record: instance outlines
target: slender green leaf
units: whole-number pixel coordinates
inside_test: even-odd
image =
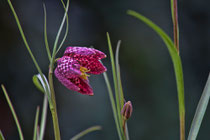
[[[178,8],[177,4],[177,0],[171,0],[171,12],[173,24],[174,38],[174,44],[179,54],[179,33],[178,18],[178,13],[177,6]]]
[[[183,117],[184,119],[185,113],[184,96],[184,84],[183,75],[181,59],[172,41],[168,35],[160,28],[156,25],[150,20],[142,15],[134,11],[128,9],[127,14],[133,16],[138,19],[142,21],[147,25],[153,29],[162,39],[166,45],[168,49],[173,62],[175,72],[177,87],[178,94],[179,106],[179,112],[181,116],[179,117],[181,118]]]
[[[10,7],[14,16],[19,30],[25,45],[25,46],[27,49],[32,59],[35,66],[42,78],[44,82],[44,87],[47,87],[47,84],[45,80],[44,79],[43,73],[42,72],[33,54],[29,46],[25,36],[22,28],[18,17],[12,4],[10,0],[7,0]],[[49,92],[51,91],[47,91],[48,94],[50,94]]]
[[[121,140],[123,140],[122,134],[120,130],[120,127],[117,115],[116,104],[115,103],[113,94],[109,80],[107,75],[105,71],[103,74],[107,87],[108,91],[111,104],[113,112],[114,120],[115,120],[115,124],[117,129],[118,135],[120,139]]]
[[[62,20],[61,24],[57,33],[56,38],[54,44],[53,50],[52,57],[50,64],[50,67],[52,70],[54,62],[56,54],[58,41],[62,30],[66,19],[67,19],[67,14],[69,6],[69,0],[67,0],[66,9],[65,14],[64,12],[64,16]]]
[[[76,135],[72,138],[70,139],[73,140],[77,140],[84,136],[85,135],[91,132],[101,130],[102,129],[101,126],[93,126],[83,131]]]
[[[39,111],[40,109],[38,105],[36,112],[35,120],[34,125],[34,131],[33,140],[37,140],[37,133],[38,123],[39,115]]]
[[[0,129],[0,140],[5,140],[5,139],[2,132],[1,131]]]
[[[44,89],[43,88],[38,79],[37,75],[34,75],[32,78],[32,80],[34,84],[37,88],[38,89],[43,93],[45,93]]]
[[[12,113],[14,119],[19,133],[20,140],[24,140],[23,134],[22,131],[20,124],[18,120],[18,118],[15,111],[11,101],[7,92],[6,89],[2,83],[1,87],[6,98],[8,104]]]
[[[172,21],[174,24],[174,14],[173,13],[174,9],[174,5],[173,0],[171,0],[171,11]]]
[[[124,105],[124,97],[122,85],[120,72],[119,57],[119,52],[121,41],[119,40],[117,44],[116,52],[115,56],[116,70],[117,78],[118,88],[120,100],[120,109],[121,111]]]
[[[65,12],[67,13],[66,20],[66,27],[64,36],[56,52],[56,55],[58,53],[62,46],[65,41],[68,34],[69,24],[69,20],[68,22],[69,18],[68,20],[68,15],[66,7],[63,1],[63,0],[60,1],[62,2]]]
[[[121,113],[120,100],[118,86],[117,77],[116,73],[115,64],[113,52],[110,38],[108,31],[107,33],[107,37],[109,49],[110,57],[112,68],[113,79],[114,83],[115,93],[115,98],[117,110],[118,119],[120,127],[121,134],[123,134],[123,128],[122,130],[123,126],[122,128],[123,125]],[[124,138],[124,135],[123,136]]]
[[[39,80],[41,83],[44,90],[44,91],[48,97],[49,104],[51,107],[52,103],[51,96],[51,92],[49,84],[44,74],[42,79],[42,76],[39,74],[38,74],[36,75]]]
[[[40,132],[39,140],[43,140],[44,139],[44,135],[46,126],[47,112],[48,104],[47,100],[48,102],[48,98],[46,94],[45,94],[43,102],[42,115],[41,119]]]
[[[128,130],[127,121],[125,125],[126,133],[126,140],[127,140],[131,139],[129,138],[129,134]]]
[[[198,104],[197,107],[193,120],[191,126],[188,138],[188,140],[196,140],[201,124],[207,108],[209,102],[210,94],[210,75],[209,73],[208,79],[206,83],[205,87]]]
[[[43,2],[44,16],[44,35],[45,45],[48,57],[49,61],[51,60],[51,52],[50,52],[48,40],[47,35],[47,18],[46,7],[44,3]]]
[[[18,27],[23,40],[28,51],[37,69],[40,74],[42,74],[42,72],[33,54],[29,46],[25,36],[22,28],[18,17],[10,0],[8,0],[8,3],[11,9],[16,21]]]

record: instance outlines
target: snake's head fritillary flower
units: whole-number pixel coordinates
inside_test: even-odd
[[[69,89],[72,90],[76,91],[82,94],[91,95],[93,95],[93,91],[90,85],[89,86],[88,74],[85,73],[98,74],[100,74],[106,71],[106,67],[102,65],[99,60],[106,57],[106,55],[102,52],[95,49],[88,48],[84,47],[68,47],[65,52],[63,57],[57,60],[57,67],[55,70],[55,75],[61,83]]]
[[[98,50],[92,48],[82,47],[69,47],[65,49],[64,56],[68,56],[78,61],[79,64],[83,67],[87,68],[87,73],[94,74],[100,74],[106,71],[106,67],[98,60],[100,60],[106,57],[106,55],[102,52]]]

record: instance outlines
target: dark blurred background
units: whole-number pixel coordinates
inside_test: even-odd
[[[71,0],[69,14],[70,27],[69,34],[65,43],[57,57],[61,57],[64,51],[66,46],[92,46],[106,53],[108,57],[103,61],[107,68],[111,80],[111,72],[108,48],[106,38],[106,31],[110,33],[111,38],[114,50],[118,40],[122,40],[120,55],[121,72],[124,91],[126,100],[131,100],[134,108],[133,114],[128,122],[129,132],[131,140],[175,140],[179,139],[179,127],[178,112],[177,93],[174,72],[172,62],[165,45],[158,35],[151,29],[141,22],[134,18],[126,15],[126,10],[129,9],[135,10],[149,18],[166,31],[172,37],[172,26],[170,8],[170,0],[91,0],[87,1],[79,0]],[[18,116],[26,139],[32,139],[34,122],[36,107],[42,105],[43,98],[43,94],[36,89],[32,82],[32,76],[38,73],[25,47],[11,11],[6,0],[0,0],[0,83],[5,85],[8,91]],[[178,1],[180,36],[180,54],[182,59],[183,65],[185,84],[186,122],[186,135],[188,135],[189,128],[198,102],[209,73],[210,61],[210,12],[209,7],[210,1],[200,0],[186,0],[182,1]],[[87,140],[98,139],[105,140],[118,139],[107,90],[104,80],[102,75],[90,77],[90,82],[93,88],[95,95],[91,97],[82,95],[69,90],[62,85],[55,78],[55,86],[60,126],[62,138],[66,140],[72,137],[79,132],[93,125],[101,125],[104,130],[91,133],[80,140]],[[64,13],[60,0],[17,0],[12,2],[19,17],[26,36],[32,50],[44,73],[47,74],[49,64],[44,45],[43,28],[43,2],[46,4],[47,14],[48,37],[51,48],[52,48],[56,34]],[[19,139],[15,123],[2,91],[0,91],[0,127],[7,140],[14,140]],[[208,140],[210,137],[210,109],[208,107],[198,136],[198,140]],[[53,127],[49,110],[47,124],[45,139],[53,139]]]

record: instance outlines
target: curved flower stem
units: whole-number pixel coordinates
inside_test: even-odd
[[[172,5],[171,3],[172,8],[171,6],[172,12],[172,17],[173,25],[174,39],[174,44],[179,54],[179,34],[178,19],[178,15],[177,4],[177,0],[173,0],[171,1]]]
[[[54,88],[53,84],[53,80],[52,76],[53,72],[52,69],[53,65],[49,65],[51,66],[49,69],[48,77],[49,83],[51,94],[52,106],[51,104],[50,109],[52,116],[53,123],[54,129],[55,140],[59,140],[61,139],[60,134],[59,123],[58,121],[57,110],[55,96]]]
[[[72,140],[77,140],[87,134],[94,131],[101,130],[102,129],[101,126],[93,126],[91,127],[90,127],[87,129],[74,136],[74,137],[70,139]]]
[[[24,140],[23,132],[22,131],[18,118],[14,108],[8,94],[6,89],[2,83],[1,87],[6,98],[8,104],[12,113],[14,119],[17,127],[20,139],[20,140]]]
[[[174,40],[174,45],[178,53],[179,56],[179,34],[178,19],[178,15],[177,0],[171,0],[171,11],[173,24]],[[185,140],[185,112],[184,97],[183,100],[181,96],[185,96],[183,95],[178,94],[179,106],[179,111],[180,127],[180,140]]]

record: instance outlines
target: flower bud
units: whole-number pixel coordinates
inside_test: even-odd
[[[129,101],[125,103],[121,112],[122,115],[125,120],[127,120],[131,117],[132,113],[133,110],[131,101]]]

